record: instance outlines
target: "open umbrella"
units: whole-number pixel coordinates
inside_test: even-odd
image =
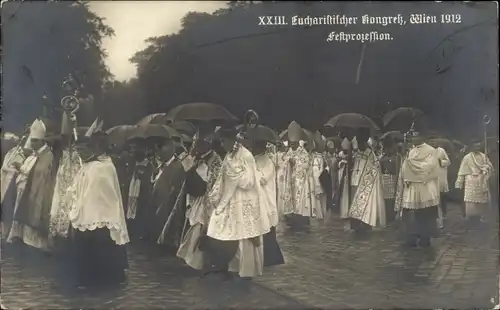
[[[111,128],[106,131],[108,135],[108,141],[118,147],[122,147],[126,143],[128,139],[135,134],[138,127],[137,125],[120,125]]]
[[[414,108],[408,107],[401,107],[390,111],[385,114],[382,119],[385,130],[398,130],[406,132],[411,126],[412,122],[425,118],[425,114],[420,110]]]
[[[150,138],[157,138],[176,139],[181,140],[181,134],[171,127],[166,125],[150,124],[151,125],[139,126],[135,129],[133,134],[128,138],[130,139],[137,138],[141,138],[145,139]]]
[[[179,133],[187,135],[192,137],[197,131],[196,127],[191,123],[187,121],[177,121],[169,124],[169,126],[177,130]]]
[[[325,125],[325,127],[330,127],[334,129],[341,128],[366,128],[372,131],[379,131],[380,129],[374,121],[368,117],[364,115],[356,113],[344,113],[335,116],[330,119]]]
[[[268,142],[273,144],[277,144],[282,141],[275,131],[270,128],[266,126],[260,125],[256,126],[258,127],[249,128],[247,131],[247,138],[256,141],[263,141]]]
[[[137,125],[144,126],[144,125],[153,124],[163,124],[163,123],[165,119],[166,113],[154,113],[156,114],[151,114],[144,117],[137,122]]]
[[[389,131],[381,135],[380,140],[382,141],[386,139],[391,139],[396,142],[399,142],[404,140],[404,134],[399,131]]]
[[[189,103],[187,104],[183,104],[176,107],[169,111],[166,116],[168,120],[173,121],[188,120],[188,121],[221,122],[232,122],[230,123],[238,122],[238,118],[232,114],[226,109],[222,106],[216,104],[208,103]]]

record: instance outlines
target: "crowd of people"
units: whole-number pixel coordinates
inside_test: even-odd
[[[400,220],[405,226],[406,245],[410,247],[428,247],[447,217],[446,194],[449,190],[447,170],[451,160],[444,148],[426,143],[425,133],[417,127],[408,133],[403,142],[389,136],[382,139],[365,128],[347,131],[333,137],[324,137],[319,131],[310,135],[294,120],[278,141],[258,130],[261,126],[249,122],[248,126],[178,126],[170,136],[130,136],[122,146],[112,144],[99,119],[89,127],[69,135],[51,135],[43,119],[36,119],[17,145],[5,154],[2,164],[2,237],[7,243],[52,254],[59,270],[75,286],[113,285],[125,282],[128,263],[125,245],[131,242],[139,242],[166,249],[203,274],[216,274],[228,280],[233,277],[250,278],[261,275],[266,267],[284,264],[284,259],[276,238],[276,229],[282,222],[294,230],[309,230],[312,221],[322,221],[337,216],[345,222],[345,230],[359,233],[382,229]],[[494,168],[479,144],[474,144],[462,159],[454,187],[464,190],[465,216],[468,222],[482,222],[491,202],[490,183]]]

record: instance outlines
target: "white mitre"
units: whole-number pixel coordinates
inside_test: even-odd
[[[37,119],[36,119],[30,128],[30,139],[45,139],[46,137],[46,127],[44,123],[41,120]]]

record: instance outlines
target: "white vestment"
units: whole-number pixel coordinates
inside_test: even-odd
[[[363,169],[361,173],[357,174],[356,182],[357,182],[356,190],[349,210],[349,214],[351,218],[357,219],[373,227],[385,227],[386,223],[385,204],[382,183],[382,176],[380,164],[375,154],[371,149],[367,149],[362,154],[359,161],[362,161]]]
[[[342,181],[342,191],[340,203],[340,217],[344,219],[350,218],[350,209],[353,202],[353,199],[360,181],[361,175],[364,173],[369,153],[372,151],[367,149],[364,151],[358,151],[354,153],[352,163],[353,161],[353,166],[351,176],[351,181],[349,186],[348,184],[348,171],[345,171],[347,167],[346,162],[339,163],[339,180],[344,174],[344,178]],[[346,157],[342,152],[339,156]],[[349,197],[349,188],[350,186],[350,191],[351,197]],[[349,200],[351,200],[351,205],[349,205]]]
[[[285,181],[284,179],[285,187],[283,193],[281,193],[284,206],[284,215],[293,214],[309,217],[311,216],[311,207],[310,192],[308,184],[309,180],[309,173],[311,173],[311,157],[304,148],[305,147],[300,146],[295,150],[289,149],[287,153],[285,153],[282,159],[285,163],[287,171]]]
[[[110,158],[106,156],[101,156],[99,160],[90,162],[83,165],[68,192],[71,205],[69,217],[73,228],[83,232],[87,230],[94,230],[97,228],[107,228],[110,233],[110,238],[118,245],[123,245],[129,242],[129,237],[126,224],[120,187],[115,167]]]
[[[7,191],[12,182],[16,177],[18,172],[14,167],[14,163],[22,164],[25,158],[21,154],[20,149],[16,147],[8,151],[5,156],[2,164],[1,173],[1,202],[3,203],[4,198]]]
[[[221,160],[219,156],[216,152],[213,152],[206,164],[204,163],[197,168],[197,173],[207,184],[207,189],[205,195],[198,197],[189,197],[187,201],[189,207],[186,212],[186,218],[189,222],[191,227],[187,231],[181,242],[181,244],[177,252],[177,256],[182,259],[192,268],[200,270],[203,268],[205,255],[198,247],[203,228],[209,227],[208,226],[213,209],[208,200],[208,195],[219,174],[221,166]]]
[[[349,219],[349,192],[348,177],[347,175],[348,171],[346,154],[342,150],[338,156],[341,160],[337,162],[338,168],[338,174],[339,190],[341,190],[340,197],[340,219]],[[353,194],[351,191],[351,198]]]
[[[269,217],[271,226],[276,227],[279,221],[277,205],[276,186],[276,180],[275,165],[267,154],[264,154],[255,156],[255,160],[260,176],[261,189],[266,200],[266,204],[268,208]]]
[[[239,240],[239,246],[235,256],[229,265],[229,271],[239,272],[241,277],[252,277],[262,274],[264,260],[263,249],[263,235],[269,232],[271,228],[269,217],[269,210],[266,199],[261,188],[259,173],[252,153],[241,145],[234,154],[228,154],[223,162],[221,171],[209,195],[209,200],[215,207],[209,222],[207,235],[218,240]],[[256,247],[250,239],[257,237],[260,243]]]
[[[69,150],[65,149],[63,151],[56,177],[56,181],[50,214],[50,223],[49,232],[51,237],[58,236],[63,237],[67,237],[70,222],[68,215],[71,206],[68,204],[67,195],[68,188],[72,185],[75,178],[83,164],[77,152],[73,151],[71,153],[71,158]]]
[[[448,167],[451,163],[451,162],[446,152],[443,148],[439,147],[436,150],[437,157],[439,161],[439,188],[441,193],[444,193],[449,192],[448,179]]]
[[[241,146],[234,154],[228,154],[224,160],[220,173],[209,195],[210,203],[215,207],[209,222],[207,235],[218,240],[242,240],[257,237],[265,234],[270,231],[271,225],[269,221],[268,210],[266,204],[266,200],[260,187],[260,182],[257,169],[253,155],[245,147]]]
[[[284,159],[285,152],[277,152],[273,154],[274,160],[277,166],[277,172],[276,170],[277,178],[277,188],[276,186],[277,194],[277,203],[278,213],[280,217],[284,215],[284,208],[285,210],[284,203],[285,205],[284,197],[284,193],[286,190],[287,185],[286,180],[288,179],[288,175],[289,171],[288,167],[289,163],[286,161]]]
[[[7,242],[11,243],[15,237],[22,239],[25,244],[48,252],[50,246],[46,237],[42,235],[39,231],[27,225],[22,224],[15,220],[13,220],[11,229],[7,238]],[[38,159],[38,154],[46,150],[49,147],[45,144],[36,152],[35,152],[26,158],[20,168],[16,178],[17,195],[14,210],[14,214],[16,213],[22,198],[28,182],[28,179]]]
[[[320,219],[324,219],[326,212],[326,193],[322,187],[320,183],[320,176],[324,170],[326,166],[324,155],[321,153],[314,152],[312,155],[312,167],[309,180],[310,192],[311,193],[310,197],[312,205],[312,216]]]
[[[14,163],[18,163],[22,165],[24,158],[21,153],[22,150],[16,147],[7,152],[5,156],[2,164],[1,173],[1,197],[2,213],[8,210],[13,210],[15,202],[15,199],[8,199],[9,207],[5,204],[4,200],[8,191],[13,193],[12,197],[14,198],[14,194],[17,190],[15,182],[18,172],[14,167]],[[2,219],[2,227],[1,231],[2,235],[2,238],[7,238],[10,229],[10,225],[5,222],[7,217],[3,216]]]
[[[488,157],[484,153],[478,152],[471,152],[464,157],[461,163],[455,187],[460,189],[464,189],[464,200],[466,207],[466,216],[482,215],[485,210],[486,212],[490,200],[489,179],[493,173],[493,167]]]
[[[437,158],[437,153],[436,149],[425,143],[414,147],[410,151],[407,158],[403,162],[400,174],[401,182],[398,182],[398,188],[397,192],[395,210],[406,209],[419,209],[436,206],[440,204],[439,177],[439,164]]]

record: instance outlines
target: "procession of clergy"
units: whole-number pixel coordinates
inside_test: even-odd
[[[47,126],[41,119],[36,119],[18,145],[7,152],[2,164],[2,237],[7,243],[28,251],[42,251],[51,254],[68,285],[83,287],[120,284],[126,280],[125,271],[128,267],[125,245],[131,240],[169,249],[190,266],[206,274],[219,275],[226,280],[232,277],[251,278],[262,274],[264,267],[284,264],[283,256],[276,240],[276,227],[283,221],[293,230],[307,230],[312,222],[338,216],[344,220],[346,230],[361,232],[383,228],[397,220],[404,222],[407,247],[427,247],[446,216],[446,204],[443,198],[448,191],[447,168],[451,162],[443,148],[430,146],[418,129],[410,133],[408,152],[401,149],[401,144],[391,140],[378,141],[366,130],[359,129],[352,136],[325,138],[317,131],[312,142],[306,140],[299,124],[291,122],[283,143],[272,144],[264,139],[246,140],[235,127],[197,129],[190,144],[180,139],[156,138],[152,144],[143,139],[132,139],[119,150],[110,148],[106,134],[98,120],[76,138],[67,135],[56,140],[48,139]],[[488,180],[494,171],[490,161],[477,145],[462,159],[455,186],[465,190],[466,219],[481,221],[490,200]],[[346,168],[350,158],[353,162],[351,169]]]

